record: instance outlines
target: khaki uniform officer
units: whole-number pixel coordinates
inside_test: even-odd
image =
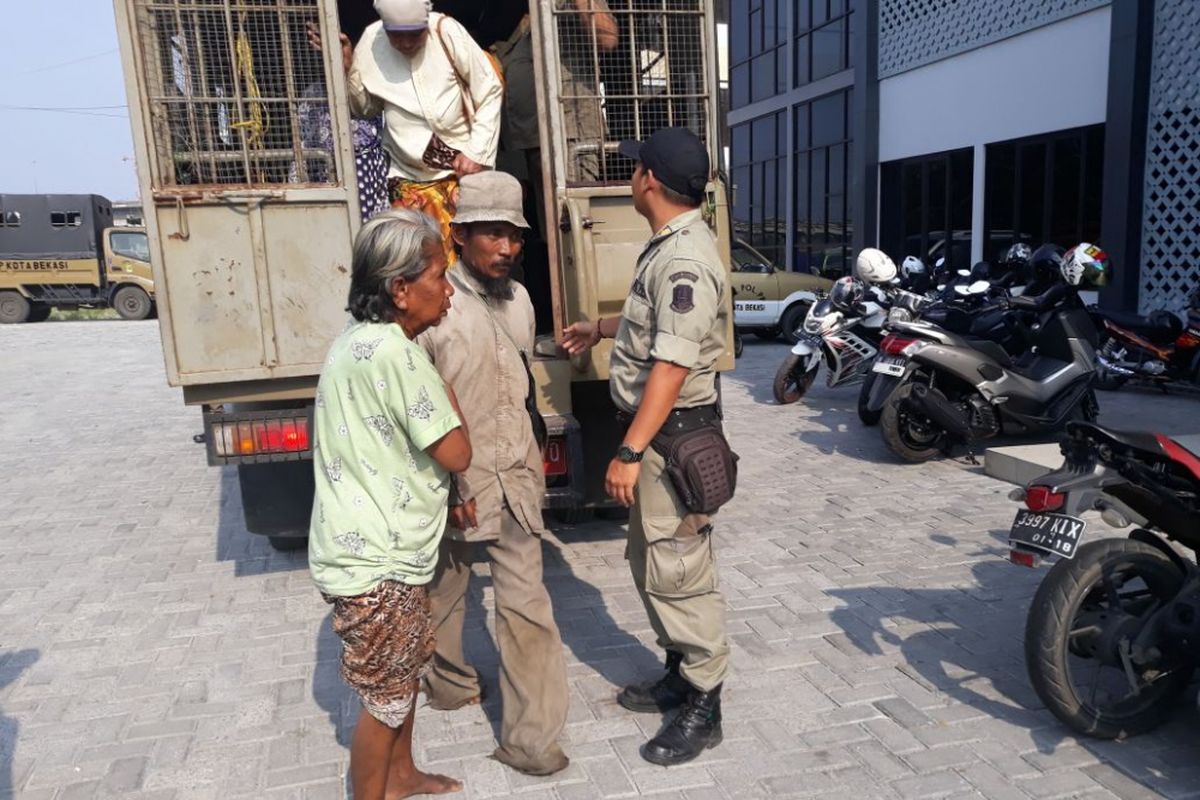
[[[659,712],[682,706],[681,713],[642,749],[644,759],[664,766],[688,761],[721,741],[720,692],[729,666],[724,601],[717,587],[710,516],[688,512],[664,471],[664,459],[649,443],[662,429],[719,424],[715,363],[725,346],[724,335],[728,303],[725,273],[712,232],[703,221],[699,208],[710,172],[707,151],[693,133],[681,128],[659,130],[644,143],[622,142],[620,152],[638,163],[631,182],[636,210],[650,222],[653,234],[636,265],[633,283],[619,320],[575,323],[564,332],[564,346],[572,355],[585,351],[605,336],[615,338],[610,370],[611,394],[629,428],[608,469],[605,485],[610,495],[632,508],[626,552],[635,584],[660,645],[666,650],[667,672],[660,680],[623,689],[617,700],[632,711]]]
[[[451,709],[480,700],[481,688],[477,671],[466,662],[463,650],[463,630],[472,561],[486,548],[495,596],[502,721],[497,759],[525,773],[550,775],[569,764],[557,741],[567,718],[568,694],[563,647],[542,575],[541,504],[545,481],[541,456],[525,404],[531,385],[523,358],[533,355],[535,317],[529,294],[509,276],[519,259],[526,222],[522,214],[522,189],[514,176],[491,171],[463,177],[452,231],[462,264],[448,274],[458,298],[441,324],[419,338],[442,378],[454,389],[473,438],[474,456],[468,469],[457,476],[458,498],[452,497],[449,524],[429,592],[437,645],[425,686],[435,708]]]

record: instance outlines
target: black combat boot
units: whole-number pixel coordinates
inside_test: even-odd
[[[620,705],[629,710],[637,712],[663,712],[679,707],[685,703],[693,687],[679,674],[683,657],[681,653],[668,650],[666,654],[666,672],[659,680],[648,683],[627,686],[618,693],[617,700]]]
[[[722,686],[718,686],[708,692],[692,689],[687,701],[673,720],[656,736],[642,747],[642,755],[645,760],[658,765],[667,766],[684,763],[697,757],[705,750],[719,745],[723,738],[721,723],[720,698]]]

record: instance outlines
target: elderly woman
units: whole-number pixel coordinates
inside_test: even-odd
[[[351,110],[357,115],[369,118],[384,115],[384,147],[389,157],[388,186],[392,204],[427,212],[440,223],[448,261],[455,260],[448,223],[454,217],[458,177],[494,167],[498,148],[503,86],[495,66],[462,25],[451,17],[431,11],[430,0],[375,0],[374,6],[381,19],[367,28],[353,51],[347,38],[342,38],[343,59],[347,72]]]
[[[363,226],[354,244],[349,309],[356,322],[334,341],[316,391],[314,460],[316,491],[309,540],[310,572],[326,600],[333,605],[333,630],[343,641],[342,676],[359,696],[366,713],[360,714],[351,749],[351,778],[357,800],[371,800],[460,790],[459,781],[418,771],[412,760],[413,707],[418,684],[435,647],[426,586],[432,579],[445,522],[452,473],[467,469],[472,451],[456,400],[414,338],[446,317],[454,290],[448,281],[439,228],[433,220],[409,209],[381,213]]]

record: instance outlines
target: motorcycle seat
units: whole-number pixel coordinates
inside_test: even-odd
[[[965,337],[972,348],[987,356],[1003,367],[1012,367],[1013,363],[1010,355],[1001,345],[992,340],[972,337]]]
[[[1123,328],[1156,344],[1166,344],[1175,340],[1183,330],[1183,322],[1176,315],[1166,311],[1156,311],[1147,317],[1131,312],[1096,310],[1097,315],[1117,326]]]
[[[1094,423],[1078,422],[1070,422],[1067,426],[1068,435],[1096,439],[1142,452],[1153,457],[1173,462],[1189,471],[1195,480],[1200,481],[1200,453],[1195,452],[1196,446],[1190,449],[1183,444],[1165,435],[1139,431],[1135,432],[1123,431],[1103,427]]]

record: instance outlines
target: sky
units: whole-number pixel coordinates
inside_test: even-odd
[[[137,198],[132,139],[115,27],[113,0],[0,0],[0,74],[6,78],[0,83],[0,193],[97,193],[115,201]],[[33,111],[28,108],[72,109],[68,111]]]

